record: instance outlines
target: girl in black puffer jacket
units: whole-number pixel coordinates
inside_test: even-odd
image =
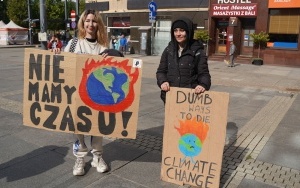
[[[171,32],[171,40],[168,45],[165,49],[161,57],[160,63],[156,73],[157,81],[158,86],[161,88],[161,98],[165,104],[166,92],[170,90],[170,87],[176,87],[191,88],[195,89],[195,93],[202,93],[205,91],[210,89],[211,83],[211,75],[210,77],[207,61],[207,57],[205,54],[203,44],[199,41],[193,40],[194,32],[193,25],[192,21],[187,18],[180,18],[172,23]]]

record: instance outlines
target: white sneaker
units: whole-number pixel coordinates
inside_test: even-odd
[[[85,174],[85,169],[84,171],[85,163],[84,158],[80,157],[78,157],[75,162],[75,164],[73,168],[73,175],[76,176],[81,176]]]
[[[108,166],[107,165],[103,159],[102,156],[94,156],[92,161],[91,164],[92,167],[96,167],[98,172],[103,173],[107,171],[108,170]]]

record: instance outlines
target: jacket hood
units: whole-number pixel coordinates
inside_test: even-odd
[[[182,21],[183,22],[187,25],[188,29],[186,32],[187,32],[187,46],[189,46],[194,42],[193,37],[194,39],[194,32],[193,23],[189,18],[185,17],[180,17],[180,18],[176,20],[172,23],[171,29],[170,33],[171,31],[171,41],[174,45],[175,47],[177,46],[177,42],[175,38],[173,30],[174,30],[174,23],[178,21]]]

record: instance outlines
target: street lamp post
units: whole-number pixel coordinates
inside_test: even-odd
[[[79,0],[76,0],[76,21],[78,25],[79,13],[80,15],[79,8]],[[77,38],[78,31],[79,30],[75,29],[75,35]]]
[[[65,28],[67,31],[68,27],[67,29],[68,22],[68,18],[67,11],[68,13],[67,8],[67,0],[64,1],[65,15]]]
[[[79,0],[76,0],[76,17],[78,18],[80,14],[79,9]],[[78,21],[78,19],[75,20]]]
[[[47,31],[47,23],[46,14],[46,10],[45,6],[46,8],[45,0],[40,0],[40,32],[42,33],[46,33]],[[47,47],[47,41],[41,41],[41,49],[45,49],[46,51]]]
[[[32,42],[32,36],[31,21],[31,5],[30,7],[31,3],[30,5],[30,0],[27,0],[28,8],[28,18],[29,32],[29,43],[31,46]]]

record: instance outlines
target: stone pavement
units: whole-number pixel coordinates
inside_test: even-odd
[[[73,177],[72,172],[74,161],[71,147],[74,137],[70,134],[46,131],[23,126],[22,121],[23,70],[22,63],[24,54],[21,48],[0,48],[0,149],[0,187],[121,187],[151,187],[155,188],[166,187],[192,187],[190,186],[180,186],[161,181],[160,172],[164,111],[163,105],[159,98],[159,91],[156,85],[155,72],[159,62],[159,56],[125,55],[134,58],[141,58],[144,62],[137,139],[119,139],[105,138],[104,153],[104,158],[110,166],[109,172],[102,174],[97,173],[89,164],[86,168],[87,174],[82,177]],[[220,187],[300,187],[300,125],[300,98],[298,94],[300,90],[300,68],[267,66],[267,65],[260,66],[240,64],[233,68],[226,67],[225,63],[209,61],[209,66],[212,77],[212,91],[230,92],[230,99],[227,129],[228,142],[224,148],[223,162]],[[91,160],[91,155],[89,155],[87,162]]]

